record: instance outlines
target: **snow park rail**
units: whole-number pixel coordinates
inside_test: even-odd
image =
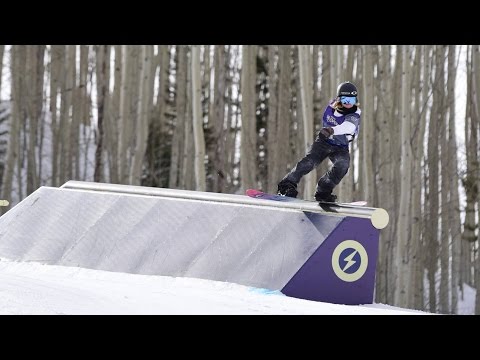
[[[373,302],[379,233],[388,223],[388,214],[382,209],[363,207],[339,206],[331,207],[326,211],[315,204],[300,204],[256,199],[240,195],[74,181],[69,181],[59,188],[41,187],[0,217],[0,257],[21,261],[33,261],[50,264],[138,274],[189,277],[229,282],[262,289],[279,290],[285,295],[304,299],[342,304],[365,304]]]

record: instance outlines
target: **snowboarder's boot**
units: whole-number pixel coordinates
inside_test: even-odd
[[[278,185],[278,189],[277,194],[282,195],[289,197],[296,198],[298,194],[298,191],[296,190],[297,186],[298,185],[289,180],[285,179],[281,180]]]
[[[315,192],[315,197],[316,201],[323,202],[336,202],[337,198],[337,196],[331,193],[327,192],[317,192],[316,194]]]

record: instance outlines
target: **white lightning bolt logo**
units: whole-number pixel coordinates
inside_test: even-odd
[[[354,240],[344,240],[336,246],[332,254],[332,268],[336,276],[340,279],[346,282],[353,282],[359,280],[365,274],[368,267],[368,255],[366,250],[361,243]],[[352,273],[346,273],[345,271],[353,266],[355,264],[359,267]],[[352,253],[349,255],[341,258],[343,252],[348,249],[351,249]],[[356,260],[352,259],[358,254]],[[347,263],[342,267],[343,261]]]
[[[348,256],[344,258],[344,261],[348,262],[342,270],[342,271],[346,272],[345,271],[356,263],[356,261],[352,260],[355,255],[356,255],[358,251],[356,250],[353,252]]]

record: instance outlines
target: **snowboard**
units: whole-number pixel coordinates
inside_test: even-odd
[[[298,199],[281,195],[275,194],[266,193],[262,191],[254,189],[247,189],[246,193],[249,197],[270,200],[286,202],[299,202],[318,203],[321,207],[322,205],[329,206],[335,205],[340,206],[366,206],[368,202],[364,201],[344,202],[328,202]]]

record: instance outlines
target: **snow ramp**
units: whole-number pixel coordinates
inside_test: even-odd
[[[251,198],[243,195],[238,195],[88,182],[70,181],[59,188],[41,187],[0,217],[0,257],[15,260],[137,274],[200,278],[234,283],[264,289],[282,291],[285,295],[304,299],[342,304],[364,304],[373,302],[379,233],[388,223],[388,215],[383,209],[346,207],[319,208],[317,204],[302,201],[285,203]]]

